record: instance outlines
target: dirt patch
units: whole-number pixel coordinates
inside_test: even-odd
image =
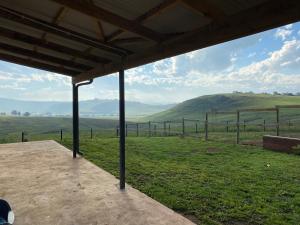
[[[207,148],[207,153],[210,154],[218,153],[222,151],[223,150],[214,147],[211,147]]]
[[[253,140],[251,141],[244,141],[240,144],[245,145],[255,146],[262,147],[263,145],[263,144],[261,140]]]

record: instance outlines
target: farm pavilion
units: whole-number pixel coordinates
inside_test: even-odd
[[[274,28],[300,20],[300,0],[253,0],[249,1],[235,0],[83,0],[0,0],[1,33],[0,50],[0,59],[9,62],[61,74],[72,77],[73,99],[73,159],[69,160],[62,154],[70,154],[66,151],[54,151],[50,146],[53,142],[48,142],[37,144],[23,143],[20,151],[11,150],[9,154],[3,150],[19,144],[4,145],[0,148],[1,154],[6,156],[8,165],[0,173],[16,174],[16,171],[10,171],[9,162],[16,160],[20,157],[20,152],[28,150],[31,154],[23,155],[22,161],[30,160],[34,148],[49,149],[41,152],[48,160],[43,159],[43,156],[36,158],[47,164],[54,159],[54,164],[68,164],[69,182],[72,187],[72,179],[77,179],[76,174],[80,175],[80,170],[93,170],[98,175],[87,183],[95,189],[89,193],[95,197],[94,202],[99,200],[94,192],[110,192],[110,175],[96,169],[86,162],[81,165],[83,158],[75,156],[79,151],[79,135],[78,90],[80,86],[90,84],[95,78],[118,72],[119,76],[119,110],[120,144],[120,176],[119,189],[125,189],[125,111],[124,76],[125,70],[163,59],[221,43]],[[126,220],[106,224],[191,224],[178,215],[173,214],[154,201],[128,186],[125,191],[115,191],[119,199],[112,199],[115,209],[122,215],[127,215]],[[71,224],[63,214],[72,213],[68,216],[80,216],[82,220],[95,214],[106,218],[104,214],[98,212],[108,210],[103,209],[91,208],[82,203],[81,207],[87,207],[85,211],[77,205],[74,199],[76,194],[71,194],[68,202],[61,205],[52,205],[53,212],[49,212],[49,216],[57,216],[62,218],[60,223],[55,224]],[[32,212],[26,211],[20,199],[20,210],[28,216],[33,214],[38,222],[38,208]],[[14,185],[6,183],[7,192],[20,191],[18,183]],[[128,202],[131,197],[132,204],[138,204],[143,206],[143,213],[139,214],[133,206]],[[23,191],[30,196],[31,189],[24,182]],[[18,224],[43,224],[27,220]],[[30,172],[22,170],[23,175],[30,177],[30,173],[34,173],[32,167]],[[59,179],[50,172],[45,179]],[[62,210],[62,214],[54,215],[55,208]],[[160,218],[161,223],[152,219],[154,215]],[[71,209],[62,206],[71,203]],[[37,166],[41,163],[37,163],[35,170],[43,170]],[[1,164],[5,164],[5,159],[1,158]],[[60,192],[59,188],[51,190],[55,192]],[[129,220],[135,216],[135,223]],[[61,198],[66,197],[61,193]],[[129,192],[134,193],[130,197]],[[48,224],[54,224],[54,220]],[[50,181],[48,188],[52,185]],[[17,196],[21,194],[12,193]]]

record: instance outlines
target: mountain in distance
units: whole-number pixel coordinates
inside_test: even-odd
[[[72,115],[72,102],[46,101],[32,101],[20,100],[12,99],[0,98],[0,112],[4,112],[9,115],[14,109],[22,113],[27,112],[31,113],[33,115]],[[97,99],[91,100],[79,101],[79,110],[81,115],[92,116],[114,116],[118,115],[119,107],[119,100]],[[144,116],[149,115],[165,110],[174,106],[174,104],[158,105],[146,104],[138,102],[130,101],[126,101],[126,116]]]
[[[253,94],[235,93],[230,94],[222,94],[208,95],[202,96],[188,100],[178,104],[173,107],[161,112],[156,113],[152,115],[145,117],[144,120],[159,121],[175,120],[179,120],[183,118],[196,119],[204,120],[206,112],[221,111],[236,111],[237,109],[254,108],[268,108],[274,107],[277,105],[300,105],[300,96],[275,95],[269,94]],[[255,113],[241,113],[241,119],[253,120],[265,118],[275,120],[275,112],[263,112]],[[291,119],[296,119],[300,120],[300,109],[283,109],[280,114],[283,116],[285,115],[289,115]],[[235,120],[237,116],[233,115],[229,116],[223,115],[218,115],[213,119],[218,119]]]

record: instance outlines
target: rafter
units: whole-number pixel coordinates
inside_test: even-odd
[[[179,0],[164,0],[163,2],[152,8],[142,15],[138,17],[134,20],[137,23],[141,23],[161,13],[167,9],[175,5]],[[114,32],[105,39],[108,41],[110,41],[114,39],[124,32],[124,30],[120,29]]]
[[[131,43],[144,42],[145,40],[145,39],[138,37],[134,37],[130,38],[115,39],[111,42],[114,44],[127,44]]]
[[[11,30],[6,28],[0,27],[0,36],[1,36],[24,43],[44,48],[53,51],[65,54],[65,55],[74,56],[90,61],[100,63],[106,63],[110,62],[110,60],[94,55],[85,53],[63,45],[57,44],[53,42],[44,40],[30,36],[29,35],[14,31]]]
[[[68,40],[72,40],[93,47],[100,49],[119,56],[130,53],[128,50],[123,49],[119,47],[116,47],[108,43],[95,39],[91,37],[74,31],[54,24],[38,19],[26,14],[1,6],[0,7],[0,17],[25,25],[29,26],[38,30],[50,33],[64,38]]]
[[[109,63],[104,65],[100,65],[91,70],[81,73],[74,78],[74,82],[78,82],[109,74],[116,72],[121,69],[128,69],[159,60],[169,57],[171,57],[191,51],[207,47],[263,31],[295,22],[300,21],[300,1],[296,0],[287,1],[285,0],[270,0],[256,6],[242,11],[236,14],[226,17],[222,23],[214,22],[198,29],[168,40],[160,44],[153,47],[150,47],[142,52],[131,55],[119,63]]]
[[[66,66],[72,68],[80,70],[80,71],[85,70],[91,69],[91,67],[83,64],[77,63],[71,61],[41,53],[23,48],[17,47],[15,46],[2,43],[0,43],[0,49],[10,52],[14,52],[14,53],[32,58],[39,60],[48,61],[53,63],[58,64],[62,66]]]
[[[67,9],[66,7],[61,7],[58,11],[55,16],[52,20],[52,24],[54,24],[58,25],[59,23],[63,18],[66,15]],[[46,32],[42,35],[42,39],[46,39],[47,32]]]
[[[40,62],[33,60],[20,57],[11,55],[4,53],[0,52],[0,60],[22,65],[48,71],[66,75],[70,76],[74,76],[79,73],[78,72],[78,71],[70,69],[63,68],[58,66],[54,66],[46,63]]]
[[[100,39],[101,40],[105,42],[106,42],[106,39],[102,24],[100,20],[96,20],[96,23],[97,27],[96,31]]]
[[[226,15],[224,13],[221,9],[216,6],[209,0],[197,0],[199,1],[191,0],[180,0],[180,3],[187,8],[201,14],[202,15],[216,21],[220,21],[224,19]]]
[[[93,4],[86,2],[85,2],[78,0],[51,0],[66,6],[72,9],[80,12],[89,16],[93,16],[97,19],[101,20],[119,27],[122,29],[126,30],[148,39],[156,42],[160,42],[164,39],[163,35],[143,26],[138,23],[134,21],[129,20],[116,14],[112,13]]]

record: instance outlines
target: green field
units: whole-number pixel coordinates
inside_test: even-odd
[[[267,151],[257,147],[241,146],[210,141],[205,142],[195,138],[163,137],[141,138],[131,137],[127,139],[126,149],[127,182],[136,188],[178,212],[192,219],[200,224],[268,224],[272,225],[279,224],[299,224],[300,218],[300,167],[300,156]],[[97,138],[92,140],[88,139],[82,139],[80,147],[87,159],[118,177],[118,138]],[[71,149],[71,139],[65,139],[62,143]]]
[[[127,182],[134,187],[199,224],[219,224],[252,225],[299,224],[300,218],[300,157],[297,150],[292,154],[277,153],[265,150],[260,147],[245,145],[235,145],[235,133],[234,126],[229,128],[229,133],[225,132],[224,127],[210,126],[209,135],[209,141],[204,141],[203,127],[194,135],[192,126],[186,128],[188,134],[195,137],[170,136],[156,137],[145,137],[148,133],[147,128],[145,128],[143,137],[135,137],[136,133],[134,129],[129,130],[126,146],[126,172]],[[84,153],[84,157],[109,172],[118,177],[118,150],[119,144],[115,132],[116,120],[81,119],[80,128],[80,150]],[[27,133],[26,137],[29,141],[50,139],[54,139],[70,149],[72,148],[71,129],[71,118],[40,118],[0,117],[0,143],[20,141],[20,132],[25,129]],[[247,127],[248,131],[241,130],[241,142],[260,141],[263,134],[274,134],[274,128],[268,128],[266,132],[258,132],[255,128]],[[286,133],[299,136],[299,129],[285,128]],[[61,142],[59,132],[60,128],[64,130],[63,140]],[[91,140],[89,131],[92,126],[94,130],[94,136]],[[160,129],[156,135],[163,135]],[[180,134],[180,124],[176,129]],[[253,128],[257,132],[250,132]]]

